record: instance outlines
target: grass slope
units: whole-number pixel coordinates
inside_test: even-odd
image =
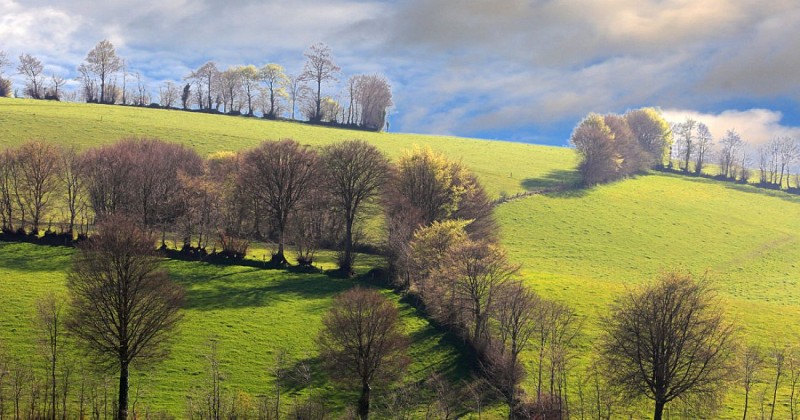
[[[789,195],[703,179],[657,174],[597,187],[589,190],[544,196],[535,196],[502,205],[496,210],[503,229],[503,241],[513,260],[523,264],[523,274],[528,284],[544,295],[569,303],[586,318],[582,347],[587,353],[599,332],[599,318],[616,296],[632,286],[653,279],[661,270],[682,267],[701,275],[707,269],[726,304],[728,313],[740,324],[744,340],[769,348],[775,343],[783,346],[796,343],[800,334],[800,220],[797,216],[800,199]],[[725,402],[725,415],[734,418],[741,415],[740,391],[736,388]],[[781,405],[775,409],[779,417],[788,416],[788,396],[780,395]],[[579,364],[588,361],[584,354]]]
[[[131,392],[135,392],[137,382],[143,385],[138,408],[148,407],[151,412],[163,410],[180,418],[184,416],[187,396],[198,395],[196,388],[207,382],[209,339],[216,339],[225,379],[224,388],[247,392],[252,396],[272,395],[272,378],[268,372],[279,349],[285,349],[291,362],[316,357],[315,339],[321,327],[321,317],[330,306],[333,296],[353,286],[350,280],[334,279],[322,274],[296,274],[281,270],[266,270],[237,266],[217,266],[193,262],[166,261],[165,265],[173,279],[186,287],[187,295],[183,321],[166,360],[145,371],[134,370]],[[7,352],[29,362],[38,363],[36,337],[32,322],[34,301],[48,291],[65,293],[66,268],[71,264],[71,249],[23,244],[0,243],[0,341]],[[409,368],[408,381],[422,381],[434,371],[441,371],[454,380],[465,376],[464,364],[454,347],[411,307],[398,303],[406,330],[413,342],[410,353],[414,363]],[[315,392],[339,409],[354,402],[358,396],[327,382],[323,373],[316,369],[312,383]],[[293,389],[291,393],[308,394],[308,389]],[[283,408],[288,411],[292,401],[287,397]],[[396,300],[397,296],[385,291],[388,297]]]
[[[497,210],[503,241],[515,262],[522,263],[525,280],[545,296],[560,299],[574,306],[586,320],[582,349],[587,354],[599,330],[598,321],[614,298],[631,286],[650,280],[661,270],[681,266],[700,274],[707,269],[717,284],[731,314],[742,327],[743,341],[758,343],[765,347],[795,343],[800,335],[800,222],[797,197],[750,187],[674,175],[654,174],[582,191],[535,196],[502,204]],[[202,152],[248,148],[265,138],[292,137],[304,143],[319,145],[350,138],[361,138],[372,142],[393,157],[415,144],[429,146],[473,168],[492,194],[519,192],[575,179],[575,155],[568,149],[446,137],[362,132],[322,128],[299,124],[157,110],[5,99],[0,101],[0,145],[14,145],[31,138],[78,144],[82,147],[111,142],[124,135],[148,135],[191,144]],[[737,389],[725,400],[725,417],[738,417],[742,395]],[[778,417],[788,417],[785,392],[781,391]],[[29,263],[21,260],[8,263],[25,265]],[[587,362],[584,355],[577,365]]]
[[[491,194],[498,195],[502,192],[513,194],[528,188],[559,181],[563,178],[574,179],[575,154],[569,149],[504,142],[426,135],[383,133],[326,128],[294,122],[269,121],[260,119],[142,108],[0,98],[0,148],[16,145],[30,139],[35,139],[83,148],[114,142],[124,137],[135,136],[155,137],[190,145],[202,154],[225,150],[235,151],[253,147],[265,139],[292,138],[303,143],[318,146],[349,139],[361,139],[377,145],[393,159],[415,145],[428,146],[455,159],[460,159],[477,173]]]

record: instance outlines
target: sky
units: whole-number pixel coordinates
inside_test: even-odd
[[[45,72],[72,78],[89,50],[103,38],[111,41],[132,70],[141,73],[152,91],[166,80],[178,81],[207,61],[214,60],[221,69],[232,65],[278,63],[291,72],[301,71],[307,47],[319,41],[328,44],[341,71],[340,82],[355,74],[383,73],[392,85],[395,105],[389,117],[391,131],[452,135],[566,146],[573,127],[588,113],[620,113],[643,106],[659,107],[670,122],[692,117],[706,123],[718,139],[729,129],[736,129],[746,141],[758,145],[780,135],[800,136],[800,3],[796,0],[419,0],[390,1],[352,0],[233,0],[229,1],[191,0],[128,1],[62,0],[56,1],[0,0],[0,48],[15,60],[22,52],[34,55],[45,64]],[[332,95],[340,89],[332,84],[325,92]]]

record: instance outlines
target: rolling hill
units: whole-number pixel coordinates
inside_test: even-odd
[[[593,188],[531,196],[499,205],[495,211],[502,229],[502,240],[514,262],[521,263],[525,282],[546,297],[558,299],[576,308],[585,325],[573,371],[578,375],[589,359],[592,342],[599,332],[598,319],[617,295],[632,286],[651,280],[659,271],[680,266],[699,274],[707,271],[725,302],[727,311],[741,327],[741,343],[757,343],[765,347],[794,344],[800,336],[800,216],[800,199],[791,195],[698,178],[656,173]],[[86,147],[133,135],[154,137],[190,144],[203,153],[249,148],[263,139],[291,137],[303,143],[318,145],[356,137],[373,143],[393,157],[416,144],[433,148],[473,169],[492,195],[512,194],[576,181],[576,156],[568,149],[495,141],[390,133],[373,133],[316,127],[303,124],[150,109],[0,99],[0,146],[13,145],[32,138]],[[330,296],[319,297],[316,303],[303,302],[309,297],[300,292],[287,295],[302,313],[316,313]],[[742,393],[734,387],[723,403],[723,417],[739,417]],[[777,416],[789,416],[786,387],[779,390]],[[0,257],[0,270],[16,272],[19,259]],[[41,277],[55,285],[63,275],[55,267]],[[435,358],[453,360],[450,351],[443,347]],[[11,295],[3,293],[0,304],[6,307]],[[191,272],[178,263],[169,263],[180,272]],[[211,273],[212,280],[226,273]],[[22,290],[21,283],[7,290]],[[233,273],[245,279],[248,273]]]

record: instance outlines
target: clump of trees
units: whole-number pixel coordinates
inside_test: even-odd
[[[649,108],[630,111],[622,116],[612,114],[604,116],[591,114],[578,124],[571,136],[570,143],[577,151],[581,158],[579,168],[585,185],[593,185],[623,178],[650,168],[662,168],[672,145],[672,132],[666,122],[656,109]]]

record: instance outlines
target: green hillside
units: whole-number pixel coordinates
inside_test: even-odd
[[[514,262],[522,263],[525,281],[544,296],[570,303],[586,321],[581,344],[582,354],[573,366],[576,374],[587,364],[593,338],[599,334],[598,319],[615,297],[629,286],[650,280],[661,270],[683,266],[699,275],[708,269],[731,315],[741,327],[742,343],[753,342],[765,346],[794,344],[800,336],[800,216],[800,199],[787,194],[704,179],[662,174],[652,174],[590,189],[528,197],[500,205],[496,214],[502,228],[502,239]],[[303,124],[149,109],[0,99],[0,146],[13,145],[31,138],[86,147],[110,142],[127,135],[151,136],[191,144],[203,153],[249,148],[263,139],[291,137],[301,142],[318,145],[351,138],[366,139],[394,157],[414,145],[429,146],[473,169],[492,194],[513,193],[576,180],[576,157],[570,149],[503,142],[405,134],[373,133],[316,127]],[[285,303],[309,319],[308,325],[318,325],[319,311],[331,297],[327,294],[308,295],[302,292],[290,292]],[[724,417],[740,417],[742,392],[735,388],[724,402]],[[0,256],[0,270],[25,271],[18,264],[28,266],[32,263]],[[789,417],[786,385],[779,392],[776,417]],[[42,271],[44,282],[58,282],[63,274],[55,268]],[[11,298],[10,290],[26,290],[22,278],[0,296],[2,306]],[[199,346],[202,337],[189,335],[187,346]],[[435,357],[448,360],[449,350],[442,346]],[[246,269],[227,269],[246,281]],[[12,340],[5,323],[0,340]],[[308,336],[296,342],[301,349],[309,345]],[[191,271],[180,263],[169,263],[180,271]],[[219,322],[202,312],[202,322]],[[208,273],[214,279],[227,273]],[[325,284],[333,294],[336,284]],[[768,385],[759,383],[755,392]],[[223,292],[222,286],[209,293]],[[255,328],[237,324],[235,328]]]

